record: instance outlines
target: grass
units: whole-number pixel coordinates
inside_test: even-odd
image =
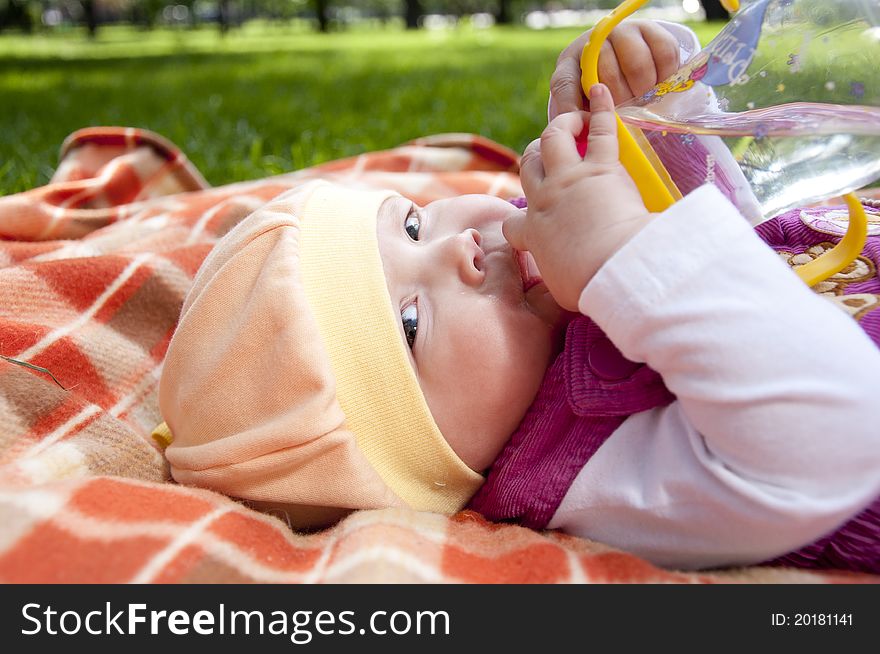
[[[72,131],[89,125],[122,125],[149,128],[176,142],[213,185],[278,174],[370,150],[387,148],[426,134],[457,131],[478,133],[521,151],[546,123],[547,84],[558,54],[581,30],[530,31],[523,28],[461,29],[443,32],[407,32],[395,27],[378,27],[325,35],[315,34],[300,25],[252,24],[221,38],[215,29],[142,31],[121,25],[102,29],[96,42],[89,42],[80,31],[36,36],[0,35],[0,196],[47,183],[54,170],[61,141]],[[722,25],[693,25],[705,44]]]

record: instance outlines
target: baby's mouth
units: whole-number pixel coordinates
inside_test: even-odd
[[[523,291],[526,292],[543,281],[536,263],[533,257],[529,252],[516,250],[514,248],[513,255],[518,267],[522,281],[523,287]]]

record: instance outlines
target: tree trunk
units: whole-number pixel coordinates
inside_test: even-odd
[[[406,9],[405,13],[406,29],[418,29],[418,21],[422,14],[422,9],[420,0],[406,0]]]
[[[31,14],[28,12],[26,3],[15,0],[9,0],[6,4],[5,10],[0,10],[0,32],[6,27],[17,27],[27,34],[33,32],[33,22],[31,18]]]
[[[96,0],[83,0],[82,5],[85,16],[89,39],[95,39],[96,37],[98,25],[96,5]]]
[[[510,0],[498,0],[498,9],[495,18],[496,24],[509,24],[512,22],[510,12]]]
[[[707,20],[729,20],[730,15],[722,5],[720,0],[700,0],[706,15]]]
[[[314,0],[315,11],[318,23],[318,30],[322,33],[328,32],[329,26],[329,20],[327,11],[328,7],[327,0]]]
[[[230,13],[231,9],[229,0],[220,0],[218,4],[218,25],[221,35],[225,35],[230,29],[231,17]]]

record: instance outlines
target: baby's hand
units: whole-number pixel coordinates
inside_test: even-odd
[[[675,72],[679,66],[679,46],[672,34],[654,21],[628,19],[612,30],[601,48],[598,63],[598,80],[609,87],[615,105],[643,94]],[[586,31],[575,40],[558,56],[556,68],[550,79],[551,98],[549,112],[550,120],[560,114],[589,108],[582,93],[580,60],[583,49],[589,41],[590,31]]]
[[[550,123],[541,136],[526,148],[521,161],[520,179],[528,201],[528,209],[506,220],[503,225],[504,236],[515,249],[531,251],[549,291],[560,306],[571,311],[576,311],[581,292],[602,265],[649,221],[650,216],[632,179],[619,161],[616,121],[611,96],[606,86],[597,83],[590,91],[592,113],[573,112],[560,115]],[[578,153],[575,139],[588,122],[589,128],[587,151],[582,160]]]

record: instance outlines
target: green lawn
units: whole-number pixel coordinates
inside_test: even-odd
[[[0,196],[46,183],[56,166],[58,149],[65,136],[79,127],[104,124],[145,127],[160,133],[180,146],[211,183],[216,185],[290,171],[369,150],[386,148],[425,134],[460,131],[479,133],[520,151],[546,123],[547,83],[559,51],[581,30],[530,31],[523,28],[463,29],[437,33],[376,27],[320,36],[298,25],[250,24],[221,39],[215,29],[142,31],[123,26],[104,28],[92,44],[79,32],[35,36],[3,35],[0,44]],[[722,25],[694,25],[705,44]]]

